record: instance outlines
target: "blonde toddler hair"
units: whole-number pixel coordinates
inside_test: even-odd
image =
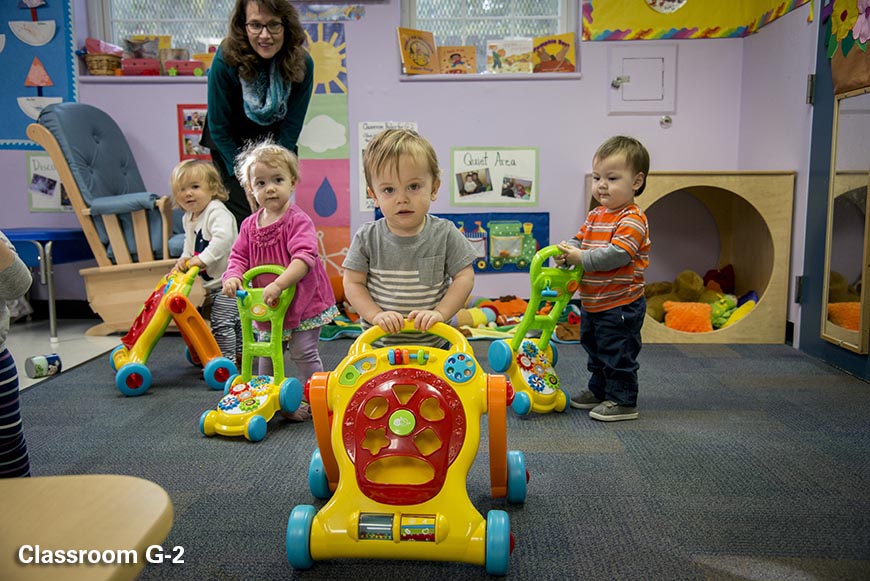
[[[440,179],[440,170],[436,154],[430,142],[415,131],[410,129],[388,129],[377,134],[366,146],[363,163],[367,187],[373,189],[372,184],[373,174],[382,174],[389,165],[398,173],[399,161],[402,155],[409,155],[417,161],[421,161],[427,165],[434,181]]]
[[[237,156],[234,169],[236,177],[249,195],[252,191],[250,175],[254,164],[263,163],[272,168],[286,168],[295,182],[298,183],[300,178],[297,156],[293,152],[269,139],[259,142],[251,143]]]
[[[225,201],[230,197],[215,166],[210,162],[198,159],[189,159],[181,162],[173,169],[170,178],[173,206],[179,207],[177,199],[186,184],[198,180],[211,194],[212,199]]]

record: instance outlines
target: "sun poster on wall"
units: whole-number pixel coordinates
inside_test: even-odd
[[[296,190],[296,204],[312,218],[318,235],[320,256],[331,279],[339,279],[342,273],[341,264],[350,242],[350,175],[347,97],[348,87],[347,76],[345,31],[343,22],[302,22],[306,35],[306,44],[314,62],[314,89],[298,143],[300,170],[300,180]]]

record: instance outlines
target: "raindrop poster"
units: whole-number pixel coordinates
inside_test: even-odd
[[[0,84],[0,107],[5,113],[0,118],[0,149],[38,149],[37,145],[26,137],[26,127],[37,119],[40,110],[50,103],[76,100],[75,59],[71,24],[72,0],[11,0],[0,4],[0,56],[3,60],[3,75],[4,83]]]

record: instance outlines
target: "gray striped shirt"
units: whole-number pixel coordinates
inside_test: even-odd
[[[390,232],[384,219],[364,224],[356,233],[343,264],[344,268],[367,273],[366,286],[374,301],[384,310],[396,311],[406,316],[413,310],[433,310],[446,293],[455,274],[473,263],[477,252],[452,221],[429,215],[421,233],[412,237],[399,237]],[[384,345],[424,345],[439,346],[444,342],[434,335],[404,333],[383,338]],[[361,320],[363,330],[371,326],[369,322]]]

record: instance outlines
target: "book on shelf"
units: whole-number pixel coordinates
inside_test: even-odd
[[[576,56],[575,41],[575,36],[573,32],[542,36],[533,38],[533,73],[562,72],[575,72],[576,68],[575,61]]]
[[[518,38],[512,39],[491,40],[487,42],[487,72],[496,74],[505,73],[532,73],[532,58],[533,42],[532,38]]]
[[[437,49],[440,68],[440,73],[445,74],[477,74],[476,53],[476,47],[472,46],[438,46]]]
[[[432,32],[399,27],[397,29],[399,46],[402,64],[405,74],[411,75],[420,74],[433,74],[440,73],[434,36]]]

